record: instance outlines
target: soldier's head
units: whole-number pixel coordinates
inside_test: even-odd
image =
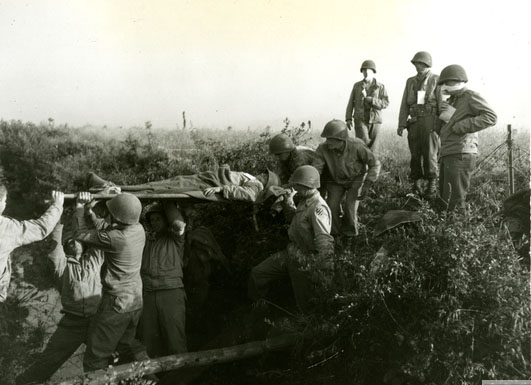
[[[346,124],[343,121],[335,119],[336,120],[329,121],[325,126],[321,135],[321,137],[326,138],[326,142],[325,143],[328,149],[333,150],[340,150],[344,146],[346,141],[348,138],[348,133]]]
[[[281,162],[285,162],[288,160],[291,153],[295,148],[294,144],[290,137],[285,134],[278,134],[272,138],[269,144],[269,150],[271,154],[275,155],[277,159]]]
[[[2,214],[5,209],[6,205],[7,197],[7,189],[4,184],[0,183],[0,215]]]
[[[146,207],[146,210],[144,214],[146,220],[148,224],[152,231],[157,232],[161,232],[165,231],[168,227],[168,222],[166,217],[162,206],[159,202],[155,202]]]
[[[295,190],[299,196],[306,197],[313,194],[316,189],[320,187],[320,175],[317,169],[312,166],[308,165],[304,165],[297,168],[294,172],[290,178],[289,183]]]
[[[69,256],[76,257],[74,258],[78,259],[82,256],[84,249],[83,244],[72,237],[71,237],[67,239],[66,240],[63,246],[65,254]]]
[[[411,62],[415,67],[416,70],[419,75],[421,75],[427,72],[432,65],[432,59],[431,54],[425,51],[418,51],[414,56]]]
[[[376,72],[376,66],[373,60],[365,60],[362,64],[360,70],[362,73],[365,80],[371,80]]]
[[[466,82],[468,82],[467,74],[462,66],[455,64],[446,67],[442,70],[439,79],[438,84],[441,85],[441,90],[443,93],[451,95],[456,93],[464,87]]]
[[[121,193],[105,203],[111,215],[113,222],[129,225],[138,224],[142,210],[142,206],[139,199],[135,195],[128,193]]]

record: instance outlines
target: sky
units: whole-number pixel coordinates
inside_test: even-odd
[[[344,119],[346,106],[353,83],[361,79],[359,68],[364,59],[373,59],[377,66],[376,78],[389,90],[390,106],[383,114],[384,125],[396,128],[400,103],[406,79],[416,73],[410,59],[419,50],[429,51],[433,57],[433,72],[439,73],[448,64],[461,64],[468,73],[470,88],[481,93],[498,114],[498,126],[529,127],[531,122],[531,31],[527,1],[421,0],[325,0],[173,0],[31,0],[0,0],[0,117],[5,120],[17,119],[38,123],[52,117],[56,123],[72,126],[93,125],[115,127],[141,126],[148,120],[156,127],[182,127],[182,110],[195,127],[215,128],[280,127],[285,116],[295,123],[311,120],[314,127],[320,127],[332,118]]]

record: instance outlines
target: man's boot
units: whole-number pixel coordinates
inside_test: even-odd
[[[427,196],[430,198],[435,198],[437,194],[437,180],[434,178],[428,180],[427,192]]]

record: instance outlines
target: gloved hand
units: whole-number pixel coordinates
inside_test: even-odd
[[[405,128],[403,127],[398,127],[397,132],[398,136],[402,136],[403,134],[403,132]]]
[[[369,181],[366,180],[363,185],[360,193],[357,199],[360,200],[362,200],[366,198],[371,188],[372,188],[373,182]]]

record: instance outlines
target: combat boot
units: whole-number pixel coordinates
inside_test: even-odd
[[[427,188],[427,192],[426,195],[431,198],[435,198],[437,194],[437,181],[434,177],[434,179],[429,179]]]

